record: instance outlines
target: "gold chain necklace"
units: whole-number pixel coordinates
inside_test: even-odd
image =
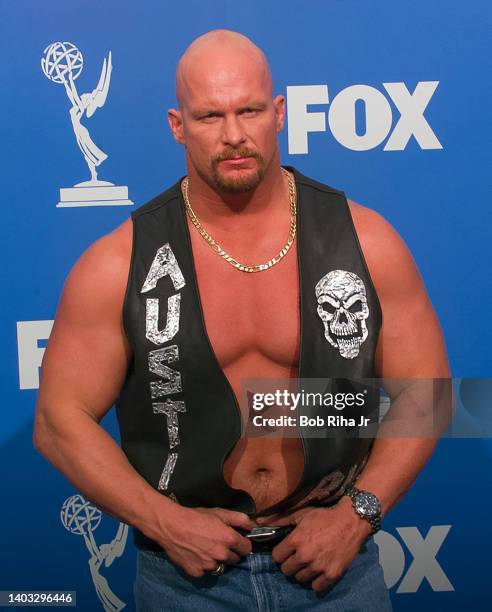
[[[210,235],[203,227],[199,221],[191,206],[188,193],[188,176],[182,181],[182,191],[186,209],[191,221],[200,234],[215,251],[230,264],[241,271],[252,273],[267,270],[276,264],[286,255],[294,241],[296,233],[296,193],[295,182],[290,173],[282,167],[281,169],[288,179],[290,203],[291,219],[288,240],[284,246],[277,255],[265,263],[257,265],[251,266],[246,265],[239,262],[226,252]]]

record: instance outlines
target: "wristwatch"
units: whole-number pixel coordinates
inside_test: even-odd
[[[358,515],[369,522],[372,528],[372,535],[381,529],[381,506],[379,500],[376,495],[368,491],[362,490],[350,485],[345,491],[343,495],[347,495],[351,498],[353,506]]]

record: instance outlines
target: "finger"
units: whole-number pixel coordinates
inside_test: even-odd
[[[312,581],[321,574],[320,572],[312,569],[311,565],[305,567],[299,571],[295,575],[295,579],[299,582],[305,582]]]
[[[313,590],[318,591],[322,591],[329,587],[332,582],[328,579],[326,577],[324,574],[320,574],[311,584]]]
[[[246,556],[252,552],[252,545],[251,541],[247,538],[240,535],[239,533],[235,532],[236,537],[233,541],[229,546],[230,549],[235,552],[241,556]]]
[[[296,531],[294,530],[293,532],[272,549],[272,557],[277,563],[281,564],[285,562],[287,558],[294,554],[296,550],[296,546],[292,542],[291,535]]]
[[[281,564],[281,568],[282,573],[289,576],[295,574],[308,566],[308,563],[301,563],[295,554],[290,555],[286,561]]]
[[[230,550],[228,554],[226,559],[223,560],[223,562],[229,565],[233,565],[237,564],[240,560],[241,559],[240,555],[236,554],[234,551]]]
[[[207,573],[209,572],[213,572],[218,569],[220,563],[225,563],[225,561],[221,561],[216,559],[211,559],[203,563],[202,567],[202,571]]]
[[[225,510],[223,509],[215,509],[214,511],[217,515],[222,520],[228,525],[235,527],[239,527],[248,530],[252,529],[257,525],[247,514],[239,512]]]
[[[262,517],[258,517],[257,516],[256,521],[258,525],[274,525],[275,521],[282,517],[277,514],[273,514],[273,515]]]
[[[218,564],[223,563],[229,565],[234,565],[239,562],[241,557],[235,552],[229,549],[224,548],[208,552],[212,555],[212,556],[207,563],[207,567],[212,566],[212,570],[205,570],[208,571],[213,571],[213,569],[217,568]]]

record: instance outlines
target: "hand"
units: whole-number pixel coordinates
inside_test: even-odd
[[[164,549],[169,558],[191,576],[200,578],[206,572],[214,571],[221,562],[227,564],[236,564],[242,556],[251,553],[251,542],[235,530],[234,527],[250,530],[257,524],[245,514],[218,508],[188,508],[178,505],[172,515],[172,521],[167,523],[161,530],[161,536],[158,541]]]
[[[270,526],[296,525],[294,530],[279,544],[272,550],[272,558],[281,565],[281,570],[285,575],[294,576],[300,582],[311,582],[312,589],[321,591],[340,579],[359,551],[360,547],[371,531],[370,525],[356,514],[348,497],[342,497],[336,505],[328,508],[308,507],[281,518],[264,517],[256,522]]]

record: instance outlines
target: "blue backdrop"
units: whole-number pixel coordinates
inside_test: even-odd
[[[491,5],[484,0],[415,2],[333,0],[292,3],[252,0],[243,4],[224,1],[174,3],[163,1],[1,1],[2,110],[3,234],[1,361],[3,410],[0,437],[0,464],[4,475],[1,510],[0,589],[76,590],[80,610],[104,609],[96,590],[102,576],[121,603],[105,604],[106,609],[133,608],[131,592],[136,552],[118,522],[97,512],[77,497],[73,487],[33,450],[31,441],[39,365],[65,276],[84,248],[127,218],[129,213],[184,175],[184,157],[167,130],[166,109],[175,105],[173,86],[176,60],[192,39],[210,29],[224,27],[245,33],[264,50],[272,66],[276,93],[288,95],[289,122],[281,138],[282,161],[343,191],[352,199],[379,211],[395,226],[412,251],[443,327],[454,377],[481,379],[490,375],[490,305],[492,301],[490,188],[485,172],[490,169],[490,31]],[[377,539],[394,610],[460,610],[473,598],[476,609],[487,609],[489,548],[491,543],[491,443],[478,421],[473,439],[443,439],[413,488],[387,518]],[[99,178],[127,188],[134,205],[59,207],[60,190],[89,179],[88,167],[76,143],[69,114],[70,104],[62,85],[48,80],[40,67],[44,49],[55,41],[70,41],[81,51],[85,63],[76,83],[79,94],[93,91],[98,81],[104,56],[112,51],[113,70],[106,104],[83,123],[108,158],[99,168]],[[119,535],[122,555],[94,570],[101,546]],[[117,437],[113,411],[102,423]],[[480,418],[489,410],[485,400]]]

